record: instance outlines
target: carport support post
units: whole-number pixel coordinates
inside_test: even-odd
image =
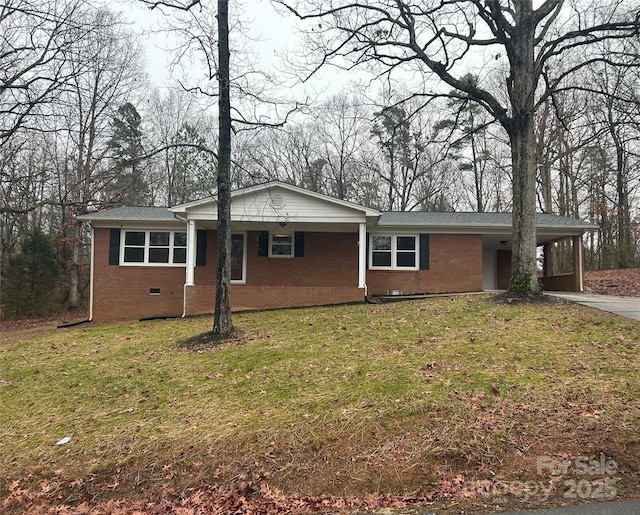
[[[580,292],[584,290],[583,277],[583,257],[582,240],[582,236],[573,236],[573,265],[575,282],[574,283],[575,291]]]
[[[553,242],[543,244],[543,277],[552,277],[554,274],[553,251]]]

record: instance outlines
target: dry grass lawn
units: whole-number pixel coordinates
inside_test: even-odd
[[[5,334],[0,349],[0,452],[3,509],[18,512],[54,506],[87,512],[111,499],[127,499],[121,506],[156,506],[160,501],[196,510],[214,484],[239,506],[277,493],[281,511],[328,508],[429,507],[483,511],[589,501],[640,497],[640,324],[571,304],[501,305],[482,295],[395,303],[274,311],[236,315],[237,338],[212,350],[186,351],[178,343],[210,329],[210,318],[79,326],[62,330]],[[612,460],[616,467],[583,476],[576,456],[595,462]],[[555,476],[537,468],[539,458],[570,463],[564,474]],[[325,499],[321,504],[286,504],[286,498]],[[71,440],[62,446],[55,443],[67,435]]]

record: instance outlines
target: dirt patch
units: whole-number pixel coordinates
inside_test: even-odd
[[[13,320],[7,320],[0,322],[0,343],[7,344],[48,335],[56,332],[58,325],[79,321],[87,319],[88,315],[86,311],[71,311],[54,315],[43,317]]]
[[[264,335],[254,332],[233,328],[228,334],[217,334],[212,331],[200,334],[183,341],[177,343],[178,349],[195,352],[208,351],[215,350],[220,348],[237,345],[241,345],[257,339],[266,338]]]
[[[545,305],[570,303],[570,301],[556,297],[548,296],[541,293],[513,293],[505,292],[496,295],[490,298],[489,301],[497,304],[512,305]]]
[[[86,319],[88,317],[88,313],[83,310],[73,310],[75,311],[70,311],[42,317],[28,318],[13,320],[4,320],[0,322],[0,331],[2,332],[15,331],[36,328],[35,327],[58,325]]]
[[[633,269],[608,270],[588,271],[585,272],[585,290],[594,293],[609,295],[629,296],[640,297],[640,267]]]

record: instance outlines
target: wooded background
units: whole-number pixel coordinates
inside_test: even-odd
[[[89,234],[75,216],[119,205],[169,206],[216,194],[217,113],[215,83],[215,6],[201,5],[198,12],[188,11],[172,16],[170,30],[177,36],[176,63],[187,58],[209,73],[210,82],[195,84],[176,80],[175,88],[156,88],[146,77],[141,44],[120,15],[105,8],[95,8],[81,0],[6,0],[0,3],[0,132],[2,317],[13,318],[84,306],[88,294]],[[247,27],[237,21],[231,35],[234,105],[258,114],[250,119],[235,112],[231,177],[233,190],[275,179],[380,210],[510,211],[512,175],[509,141],[502,127],[475,103],[463,98],[414,96],[409,83],[388,80],[356,85],[346,83],[339,93],[324,97],[275,99],[267,92],[285,88],[280,80],[260,73],[259,66],[243,57],[249,55]],[[575,73],[571,88],[560,88],[539,107],[536,117],[537,197],[539,211],[580,218],[598,225],[598,230],[585,235],[585,264],[588,269],[630,268],[640,266],[640,96],[639,37],[601,41],[599,50],[616,58],[618,67],[599,60]],[[578,50],[545,72],[548,80],[587,58]],[[467,73],[465,81],[492,80],[481,73]],[[499,57],[485,66],[501,67]],[[241,49],[236,37],[244,35]]]

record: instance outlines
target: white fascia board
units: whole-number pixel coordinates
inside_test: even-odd
[[[202,205],[202,204],[211,203],[214,205],[217,203],[214,197],[207,197],[207,198],[195,200],[190,202],[174,206],[168,208],[172,213],[177,214],[185,215],[188,209]]]
[[[436,225],[412,224],[398,224],[389,223],[385,224],[378,224],[369,232],[400,231],[417,231],[429,233],[462,234],[480,234],[497,233],[512,232],[511,226],[498,227],[494,226],[478,225],[452,225],[440,224]]]
[[[291,224],[297,224],[301,223],[310,224],[317,223],[322,224],[326,223],[335,224],[353,224],[366,223],[366,219],[363,215],[359,216],[354,215],[349,217],[341,216],[324,216],[314,217],[310,216],[302,217],[287,217],[286,223]],[[283,221],[283,216],[267,216],[253,217],[249,216],[237,217],[232,216],[231,223],[279,223]],[[205,214],[188,215],[188,220],[213,222],[217,222],[217,216],[212,217]]]
[[[539,236],[580,236],[589,230],[593,230],[589,228],[579,227],[538,227],[535,233]]]
[[[179,230],[187,228],[187,222],[178,220],[164,222],[145,220],[100,220],[91,223],[92,227],[97,228],[115,228],[126,229],[149,230]]]

